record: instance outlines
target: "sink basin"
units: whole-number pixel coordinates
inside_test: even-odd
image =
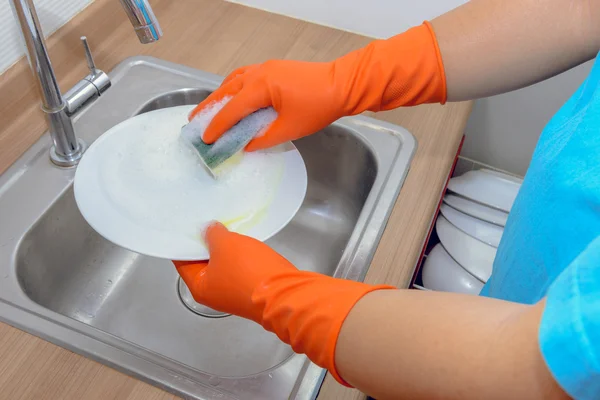
[[[49,136],[45,135],[0,177],[0,281],[0,320],[182,396],[197,399],[307,399],[316,397],[325,372],[255,323],[208,309],[194,302],[169,261],[143,256],[118,247],[97,234],[85,221],[77,209],[72,188],[74,169],[58,168],[48,161]],[[295,141],[307,167],[308,189],[303,205],[289,225],[267,242],[299,268],[348,279],[363,280],[387,219],[407,173],[416,145],[413,136],[403,128],[365,117],[343,118],[315,135]],[[79,136],[89,144],[114,125],[134,115],[165,107],[196,104],[208,96],[221,83],[221,77],[149,57],[134,57],[123,62],[110,73],[113,87],[76,117],[75,126]]]

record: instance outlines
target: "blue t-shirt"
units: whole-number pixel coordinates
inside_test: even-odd
[[[522,186],[509,216],[497,254],[492,275],[480,295],[531,304],[547,296],[547,302],[539,332],[540,349],[549,369],[562,388],[574,399],[600,399],[600,53],[588,78],[550,121],[541,135]]]

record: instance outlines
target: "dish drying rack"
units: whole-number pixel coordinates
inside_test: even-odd
[[[409,287],[408,289],[428,291],[432,291],[423,285],[422,274],[423,270],[423,266],[429,254],[434,247],[440,243],[440,240],[435,229],[436,221],[441,214],[440,209],[443,203],[443,199],[448,191],[448,184],[453,177],[459,176],[469,171],[483,169],[487,169],[519,178],[521,177],[511,173],[460,155],[465,138],[464,135],[459,147],[454,162],[446,180],[446,182],[438,200],[437,207],[430,224],[427,236],[419,258],[417,261]]]

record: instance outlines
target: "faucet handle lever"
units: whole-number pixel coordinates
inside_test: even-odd
[[[93,58],[86,36],[81,36],[81,40],[84,47],[85,54],[88,66],[88,67],[93,74],[96,70],[96,67]]]
[[[109,76],[101,70],[96,68],[93,58],[86,36],[81,36],[80,39],[83,45],[87,63],[90,73],[69,90],[64,96],[67,104],[67,115],[72,116],[82,107],[90,101],[98,97],[111,86],[111,82]]]

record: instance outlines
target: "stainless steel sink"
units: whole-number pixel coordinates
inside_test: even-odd
[[[325,372],[256,324],[234,316],[217,313],[193,302],[171,263],[130,252],[107,241],[90,228],[77,209],[72,190],[74,170],[55,166],[48,160],[49,136],[45,135],[0,178],[0,320],[185,397],[200,399],[306,399],[315,397]],[[354,117],[341,120],[318,133],[295,142],[304,159],[308,172],[308,191],[302,207],[291,223],[267,243],[300,268],[348,279],[363,280],[390,212],[407,173],[416,145],[414,138],[403,128],[365,117]],[[164,107],[198,103],[220,84],[221,77],[149,57],[135,57],[124,61],[110,73],[113,86],[75,119],[78,135],[89,144],[114,125],[134,115]]]

